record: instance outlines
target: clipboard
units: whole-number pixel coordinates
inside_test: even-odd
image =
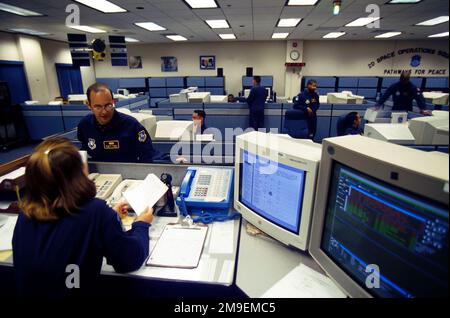
[[[193,269],[198,267],[208,230],[208,226],[194,225],[196,226],[183,226],[179,224],[167,224],[164,229],[146,264],[147,266],[176,268]]]

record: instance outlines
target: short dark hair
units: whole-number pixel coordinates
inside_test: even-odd
[[[256,82],[256,83],[260,84],[261,82],[261,76],[254,76],[253,78]]]
[[[91,91],[98,92],[102,90],[109,90],[113,99],[114,99],[114,95],[112,91],[107,84],[101,83],[95,83],[91,85],[88,88],[86,93],[89,104],[91,103]]]
[[[318,85],[317,84],[317,81],[313,79],[310,79],[309,81],[308,79],[307,86],[314,84]]]
[[[194,114],[195,113],[199,116],[205,119],[206,118],[206,114],[205,111],[201,110],[194,110]]]
[[[354,122],[359,114],[357,113],[359,112],[350,112],[350,113],[346,115],[345,121],[346,123],[346,127],[350,127]]]

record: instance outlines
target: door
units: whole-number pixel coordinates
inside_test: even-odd
[[[11,96],[12,105],[19,104],[31,99],[30,96],[27,80],[25,73],[24,67],[24,63],[19,61],[0,61],[0,81],[6,81],[8,84]]]
[[[75,94],[83,94],[83,87],[80,68],[71,64],[63,64],[55,63],[58,80],[60,91],[60,95],[66,99],[68,95]]]

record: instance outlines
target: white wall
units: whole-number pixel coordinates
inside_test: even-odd
[[[46,69],[44,65],[44,59],[39,38],[24,36],[18,36],[18,45],[24,65],[30,91],[33,100],[36,100],[42,103],[47,103],[49,100],[49,87],[46,74]]]
[[[383,73],[387,69],[399,69],[416,70],[410,66],[411,58],[415,53],[399,55],[376,64],[373,68],[369,68],[369,63],[390,52],[397,52],[401,49],[414,48],[430,48],[438,50],[442,50],[448,53],[449,46],[447,41],[433,41],[428,41],[304,41],[304,54],[306,65],[302,72],[302,76],[390,76]],[[422,57],[422,64],[417,69],[445,69],[448,77],[449,71],[448,59],[436,55],[424,54],[420,54]],[[440,76],[426,74],[424,76]]]
[[[0,60],[13,61],[20,61],[22,60],[18,49],[16,41],[16,37],[14,35],[7,33],[0,32]]]
[[[49,99],[53,99],[58,96],[60,96],[60,91],[56,71],[55,63],[72,64],[71,54],[66,43],[45,40],[41,40],[41,44],[44,61],[45,70],[48,84]]]
[[[230,93],[236,94],[242,90],[242,78],[245,74],[247,67],[254,67],[254,75],[274,75],[274,91],[284,93],[285,83],[286,41],[272,41],[268,42],[237,42],[203,43],[146,44],[128,45],[129,56],[142,56],[144,69],[132,70],[127,67],[112,67],[109,58],[102,62],[95,62],[96,77],[147,77],[170,76],[216,76],[218,71],[202,71],[199,67],[199,56],[204,55],[216,55],[216,67],[223,68],[226,79],[226,90]],[[178,60],[178,72],[161,72],[161,56],[175,56]]]

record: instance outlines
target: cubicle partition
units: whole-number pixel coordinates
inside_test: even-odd
[[[24,120],[28,130],[29,134],[31,140],[40,140],[45,137],[59,133],[65,130],[61,107],[60,105],[51,105],[53,106],[45,105],[22,105],[21,107]]]

